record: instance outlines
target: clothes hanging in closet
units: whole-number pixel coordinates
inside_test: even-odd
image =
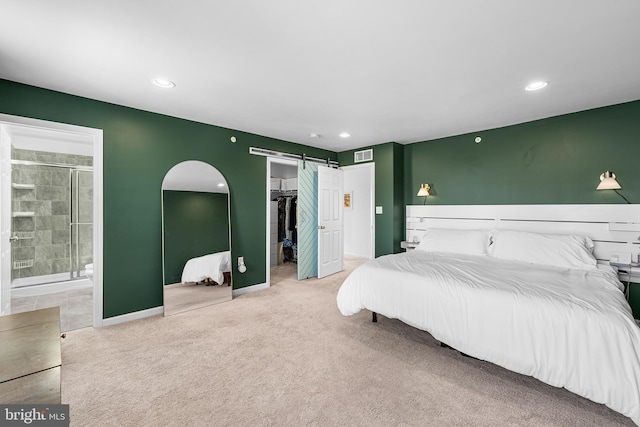
[[[290,212],[289,217],[288,228],[291,233],[291,239],[294,244],[298,243],[297,242],[297,197],[293,196],[291,200]]]
[[[286,202],[285,207],[285,237],[290,240],[291,240],[291,232],[289,228],[290,214],[291,204],[291,197],[285,197]]]
[[[291,240],[293,243],[297,243],[297,196],[281,196],[277,198],[278,204],[278,241],[282,241],[285,239]]]
[[[277,197],[278,205],[278,241],[280,242],[286,238],[285,218],[286,206],[286,199],[283,197]]]

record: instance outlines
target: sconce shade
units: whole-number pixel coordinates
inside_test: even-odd
[[[429,184],[421,184],[421,186],[417,194],[417,196],[427,196],[431,195],[429,193],[430,188]]]
[[[596,189],[597,190],[617,190],[622,188],[618,182],[617,183],[616,177],[614,173],[609,171],[605,171],[604,173],[600,175],[600,182]]]

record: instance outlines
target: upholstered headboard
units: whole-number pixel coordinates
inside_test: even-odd
[[[608,262],[613,252],[631,253],[633,262],[637,262],[640,249],[640,204],[591,204],[589,205],[411,205],[406,207],[406,241],[418,241],[428,227],[467,229],[507,229],[549,233],[586,235],[595,242],[594,255],[601,262]]]

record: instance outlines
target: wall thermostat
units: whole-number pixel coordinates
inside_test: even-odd
[[[480,143],[482,139],[481,140],[481,136],[480,138],[479,136],[475,138],[475,142],[478,143]]]

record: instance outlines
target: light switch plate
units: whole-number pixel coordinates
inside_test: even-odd
[[[376,214],[383,214],[383,207],[381,206],[376,206],[375,211]]]

